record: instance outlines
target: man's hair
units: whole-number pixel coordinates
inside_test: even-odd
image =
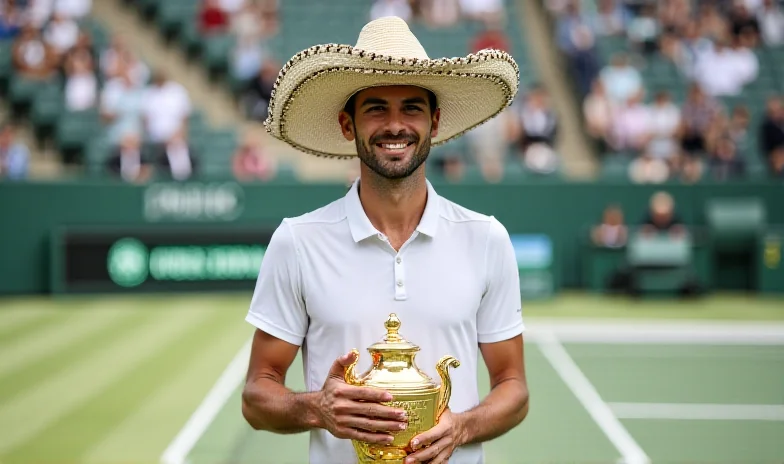
[[[345,105],[343,109],[353,120],[355,115],[356,96],[360,92],[356,92],[349,98]],[[435,111],[437,107],[437,99],[435,94],[431,91],[423,88],[427,93],[431,113]]]

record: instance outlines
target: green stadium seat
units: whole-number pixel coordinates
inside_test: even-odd
[[[91,139],[99,135],[102,128],[98,112],[95,110],[88,110],[76,112],[63,112],[60,117],[57,124],[55,138],[57,147],[67,162],[72,162],[83,161],[84,153],[87,146]]]
[[[30,119],[37,137],[40,143],[53,136],[56,125],[64,106],[64,96],[62,90],[57,86],[51,85],[45,87],[38,93],[33,98],[30,114]]]
[[[760,198],[717,198],[708,200],[706,206],[706,220],[712,239],[715,248],[722,251],[735,251],[748,250],[750,246],[754,246],[759,237],[764,231],[767,225],[767,214],[764,203]]]
[[[8,86],[11,77],[13,73],[13,65],[12,48],[13,42],[7,39],[5,40],[0,40],[0,92],[5,92]]]
[[[13,74],[10,79],[8,93],[8,99],[15,114],[26,114],[30,108],[35,96],[44,90],[48,86],[60,86],[60,79],[56,77],[43,80],[26,78],[18,74]]]
[[[692,260],[691,247],[691,239],[687,237],[678,239],[672,238],[666,235],[659,235],[649,236],[637,234],[629,241],[627,252],[627,258],[630,265],[637,266],[678,267],[688,266]]]

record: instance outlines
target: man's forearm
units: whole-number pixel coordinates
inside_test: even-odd
[[[498,384],[478,406],[459,414],[462,427],[461,445],[484,442],[499,437],[520,423],[526,417],[528,410],[529,393],[524,383],[516,379],[509,379]]]
[[[305,432],[320,426],[320,421],[316,411],[318,392],[304,393],[294,392],[276,381],[264,378],[247,384],[242,396],[242,412],[247,422],[256,430],[264,430],[276,433],[289,434]]]

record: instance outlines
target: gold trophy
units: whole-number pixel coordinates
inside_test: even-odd
[[[357,377],[355,367],[360,354],[356,349],[352,350],[356,355],[355,361],[346,369],[344,378],[348,384],[358,386],[368,386],[386,390],[393,395],[393,400],[384,404],[406,410],[408,422],[407,428],[399,432],[392,432],[394,439],[390,445],[378,445],[352,440],[360,464],[377,463],[382,462],[386,464],[402,464],[406,456],[411,453],[410,442],[413,437],[435,426],[449,402],[451,394],[451,382],[448,372],[449,365],[455,368],[461,364],[453,356],[444,356],[438,361],[436,368],[441,378],[441,386],[437,386],[428,375],[419,370],[415,363],[415,357],[420,348],[402,338],[398,333],[401,324],[395,313],[391,313],[385,324],[387,333],[383,340],[367,348],[372,358],[372,366],[361,377]]]

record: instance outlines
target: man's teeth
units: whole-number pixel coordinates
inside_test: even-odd
[[[381,144],[383,148],[388,149],[403,149],[407,147],[407,143],[398,143],[396,144]]]

